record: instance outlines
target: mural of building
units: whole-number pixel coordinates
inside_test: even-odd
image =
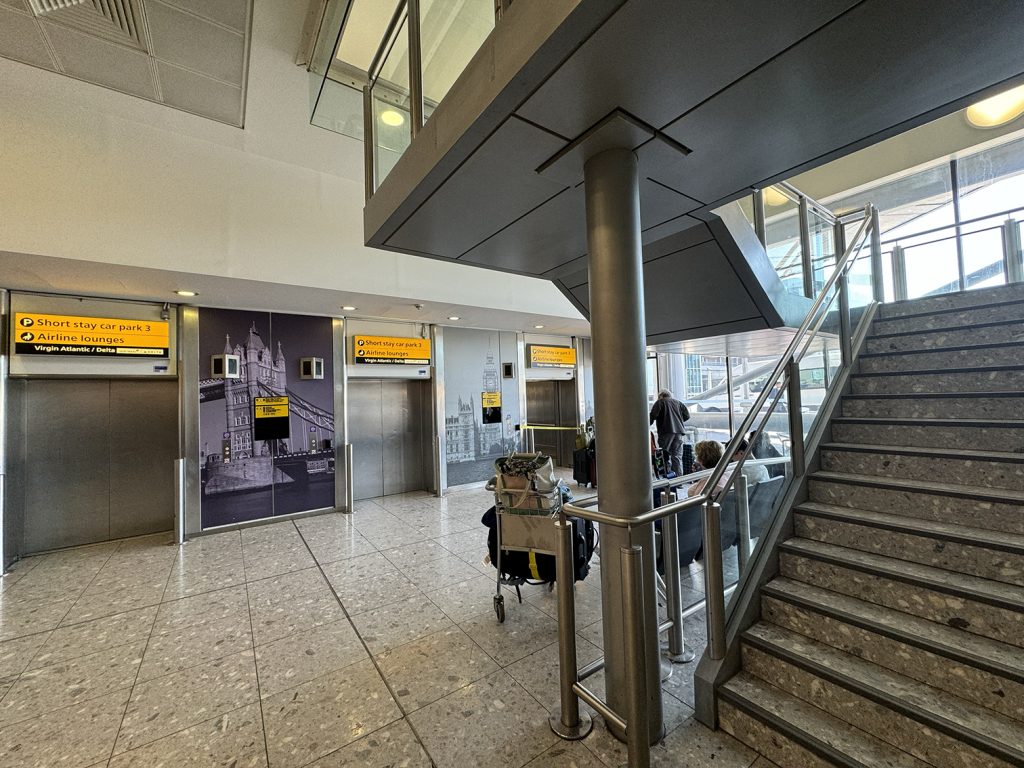
[[[481,424],[479,457],[487,456],[495,452],[502,452],[502,423]],[[500,393],[500,380],[497,366],[495,362],[493,350],[489,346],[483,371],[482,382],[482,393]]]
[[[445,422],[446,432],[446,462],[452,463],[476,460],[478,448],[481,444],[481,431],[478,417],[472,396],[468,401],[459,396],[458,403],[458,413],[446,416]]]
[[[240,356],[240,378],[225,380],[225,401],[227,414],[227,430],[230,434],[231,454],[235,459],[270,454],[269,447],[264,443],[257,455],[254,445],[251,418],[253,397],[284,396],[287,391],[286,363],[282,347],[278,342],[276,356],[272,356],[271,351],[264,343],[254,322],[244,343],[232,347],[230,336],[226,336],[224,353]]]

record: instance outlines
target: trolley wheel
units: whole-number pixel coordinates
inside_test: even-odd
[[[505,609],[503,596],[495,596],[493,599],[495,612],[499,623],[503,623],[505,619]]]

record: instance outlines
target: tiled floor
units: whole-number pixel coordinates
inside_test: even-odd
[[[625,765],[625,748],[607,732],[599,717],[593,733],[581,743],[563,743],[548,729],[547,714],[558,702],[555,598],[544,588],[527,588],[523,605],[507,596],[507,622],[498,624],[492,611],[493,569],[482,562],[486,537],[479,518],[490,502],[485,490],[455,492],[442,499],[416,493],[358,503],[354,516],[327,515],[198,538],[178,550],[164,534],[23,559],[0,583],[0,766],[78,766],[143,767],[222,766],[279,768],[361,766],[471,768],[478,765],[541,768]],[[664,686],[668,737],[653,751],[656,766],[764,767],[756,755],[723,733],[709,732],[692,719],[692,665],[680,668]],[[577,586],[580,663],[601,655],[599,572]],[[687,621],[687,642],[703,643],[703,623],[699,616]],[[603,694],[600,674],[590,681]]]

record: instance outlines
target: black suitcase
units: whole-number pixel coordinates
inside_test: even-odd
[[[590,452],[589,448],[585,447],[574,450],[573,455],[573,480],[580,485],[587,485],[591,483],[590,465],[591,461]]]

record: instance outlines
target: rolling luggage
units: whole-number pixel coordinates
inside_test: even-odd
[[[573,480],[579,485],[585,486],[590,484],[590,469],[591,463],[589,446],[573,450]]]

